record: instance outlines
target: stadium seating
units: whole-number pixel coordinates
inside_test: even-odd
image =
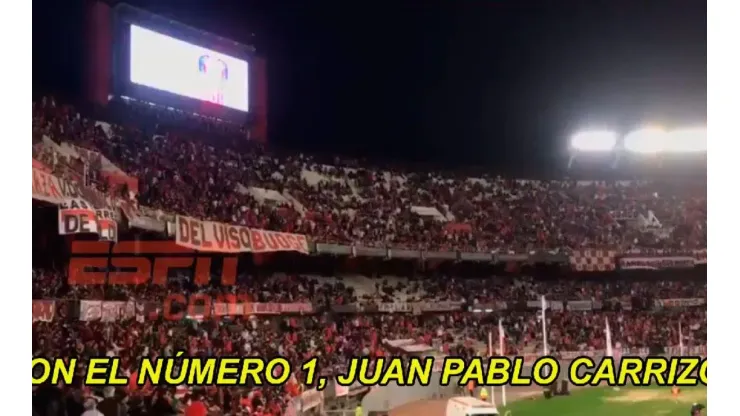
[[[122,124],[113,124],[77,117],[74,109],[63,106],[50,107],[51,99],[35,104],[34,130],[38,143],[34,147],[37,158],[68,177],[86,176],[106,192],[111,185],[111,174],[138,179],[136,200],[139,205],[192,217],[308,234],[318,242],[361,243],[365,245],[477,251],[524,252],[537,249],[560,250],[581,250],[586,248],[691,250],[706,248],[706,182],[678,183],[647,181],[616,181],[610,182],[565,180],[549,181],[515,180],[487,176],[471,177],[462,173],[414,172],[359,165],[354,161],[335,159],[329,165],[305,154],[285,156],[269,153],[244,138],[243,132],[185,116],[135,103],[124,104],[116,114]]]
[[[241,127],[130,102],[114,102],[105,116],[93,120],[48,96],[34,103],[33,132],[34,166],[98,191],[153,216],[177,214],[259,228],[307,234],[316,242],[400,248],[518,253],[536,250],[571,253],[589,250],[683,253],[706,248],[706,183],[640,181],[518,180],[460,172],[416,171],[367,165],[339,158],[326,162],[310,155],[270,152],[247,140]],[[683,342],[688,348],[706,345],[706,281],[661,274],[659,278],[606,280],[536,279],[508,269],[497,276],[473,278],[460,269],[450,274],[420,273],[415,277],[369,273],[336,273],[329,277],[274,269],[240,274],[231,295],[244,295],[256,303],[310,303],[312,313],[236,316],[226,320],[192,318],[190,323],[162,319],[156,312],[163,299],[172,293],[224,295],[224,288],[194,286],[187,275],[164,286],[69,286],[64,268],[49,257],[33,270],[34,317],[33,330],[34,355],[87,357],[116,353],[123,358],[122,369],[131,374],[140,356],[169,356],[181,349],[192,355],[225,355],[286,356],[295,365],[316,355],[326,376],[344,369],[350,357],[399,354],[385,340],[413,339],[441,353],[470,357],[486,353],[489,332],[497,336],[499,317],[507,329],[504,355],[538,355],[542,350],[539,316],[540,295],[547,294],[550,353],[564,354],[605,349],[604,323],[609,319],[617,348],[657,350],[679,344],[678,322],[683,324]],[[299,373],[283,388],[244,386],[204,390],[208,404],[227,414],[281,415],[290,399],[300,393]],[[147,406],[148,398],[169,395],[183,400],[194,391],[183,386],[168,391],[133,387],[121,390],[132,409]],[[81,313],[81,301],[131,302],[131,312],[90,317]],[[63,251],[54,230],[34,226],[34,243],[43,241]]]

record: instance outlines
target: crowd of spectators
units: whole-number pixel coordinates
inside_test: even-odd
[[[174,273],[163,286],[148,283],[137,285],[108,285],[104,286],[68,285],[65,270],[40,269],[33,272],[33,299],[146,300],[161,300],[171,293],[206,293],[215,298],[220,294],[229,293],[253,302],[276,303],[295,303],[308,302],[325,306],[369,303],[398,302],[458,302],[472,305],[493,303],[502,301],[513,303],[539,300],[544,293],[551,301],[592,301],[604,303],[615,301],[640,305],[652,305],[655,299],[707,298],[706,280],[625,280],[607,281],[585,280],[537,280],[527,276],[476,278],[459,278],[451,276],[415,278],[347,276],[332,278],[271,273],[259,276],[239,274],[234,286],[222,286],[217,279],[206,285],[194,285],[191,272]]]
[[[206,219],[268,229],[309,234],[317,241],[382,246],[490,251],[559,250],[594,248],[688,250],[706,247],[706,183],[554,181],[514,180],[484,175],[380,167],[342,159],[323,161],[310,155],[267,152],[261,145],[247,140],[248,132],[238,126],[133,102],[114,101],[104,117],[90,119],[47,96],[33,103],[33,157],[61,177],[85,184],[129,204]],[[344,369],[350,357],[398,355],[382,341],[409,338],[430,346],[430,351],[467,357],[484,354],[490,332],[497,339],[499,317],[505,329],[505,355],[530,354],[543,350],[538,307],[476,311],[475,306],[502,302],[525,305],[545,294],[550,301],[595,301],[604,306],[586,311],[551,309],[547,315],[550,352],[598,350],[605,349],[605,322],[610,320],[614,344],[630,348],[678,345],[680,321],[684,345],[706,345],[706,307],[654,309],[654,299],[706,298],[706,283],[693,280],[611,281],[558,280],[548,281],[519,277],[476,279],[448,276],[441,278],[326,278],[285,274],[241,275],[233,287],[194,286],[189,276],[177,276],[162,286],[69,286],[62,271],[46,268],[33,271],[33,298],[68,303],[86,300],[160,301],[171,293],[245,296],[255,303],[310,303],[316,307],[311,314],[241,316],[217,320],[170,321],[157,317],[109,322],[81,320],[68,316],[33,323],[33,355],[55,357],[121,356],[121,373],[133,375],[140,357],[170,357],[180,350],[194,356],[284,356],[296,366],[309,357],[318,357],[321,372],[328,376]],[[303,375],[298,370],[283,387],[240,386],[231,388],[145,387],[137,386],[94,392],[78,383],[63,387],[43,385],[34,392],[36,414],[47,415],[52,402],[60,414],[76,416],[95,406],[106,415],[175,414],[198,405],[214,414],[282,415],[288,402],[301,392]],[[460,302],[460,310],[417,313],[380,313],[338,312],[332,307],[398,302]],[[107,182],[104,170],[110,162],[137,181],[136,189]],[[274,191],[283,197],[278,202],[259,198],[250,188]],[[123,413],[105,407],[112,402],[127,408]],[[106,399],[94,405],[87,401],[94,393]],[[62,144],[73,146],[75,152],[59,152]]]
[[[498,319],[502,317],[506,342],[504,355],[517,355],[542,352],[541,324],[538,309],[475,312],[462,308],[457,311],[418,314],[408,313],[329,313],[332,302],[367,302],[354,290],[350,278],[343,284],[317,277],[277,275],[266,278],[239,277],[238,290],[255,296],[255,302],[330,302],[313,314],[285,316],[266,315],[238,316],[230,319],[195,321],[169,321],[160,318],[133,319],[111,322],[54,319],[50,322],[33,322],[34,355],[82,357],[113,355],[122,356],[122,374],[133,374],[140,357],[169,357],[181,349],[194,356],[287,356],[296,367],[307,358],[318,357],[324,376],[344,370],[349,359],[358,356],[381,357],[398,353],[384,346],[383,340],[410,339],[430,346],[430,352],[468,357],[488,354],[486,347],[489,332],[498,338]],[[683,326],[683,343],[687,346],[706,345],[706,307],[654,309],[651,304],[640,307],[582,311],[549,310],[547,315],[549,352],[605,350],[605,322],[609,318],[615,347],[643,348],[678,345],[680,321]],[[538,282],[523,278],[519,284],[504,279],[472,280],[458,278],[446,287],[436,282],[414,281],[405,285],[391,285],[385,280],[378,281],[375,290],[383,293],[381,301],[398,301],[459,299],[468,302],[498,300],[537,300],[540,293],[547,293],[552,300],[577,300],[638,299],[643,296],[673,298],[706,296],[706,284],[693,281],[673,281],[621,282],[617,284],[568,282]],[[119,398],[125,397],[131,414],[141,414],[162,396],[174,407],[196,399],[207,404],[215,413],[280,415],[288,400],[300,393],[303,374],[298,371],[286,386],[260,388],[245,386],[201,391],[178,387],[165,389],[128,387],[117,392]],[[127,288],[127,292],[99,293],[87,289],[66,290],[62,273],[38,270],[34,272],[34,295],[39,298],[72,301],[80,299],[100,299],[151,300],[168,292],[167,288],[159,289]],[[481,297],[465,296],[464,290],[475,290]],[[72,386],[74,392],[83,386]]]
[[[463,333],[479,327],[486,333],[471,337],[485,342],[489,330],[488,317],[507,318],[507,327],[521,331],[507,334],[512,352],[525,352],[529,341],[540,341],[535,335],[539,330],[536,320],[538,307],[523,310],[510,307],[487,313],[471,312],[479,305],[502,301],[514,306],[518,302],[539,301],[542,294],[546,294],[549,301],[598,301],[598,312],[551,309],[552,345],[567,350],[575,350],[584,348],[603,349],[603,327],[596,321],[607,314],[616,318],[614,340],[635,347],[646,346],[660,337],[661,345],[672,345],[676,334],[660,332],[675,330],[677,326],[671,320],[683,315],[675,315],[672,308],[655,310],[655,299],[706,299],[706,283],[694,280],[666,281],[623,281],[612,283],[562,280],[549,282],[539,282],[529,278],[514,279],[510,278],[469,279],[457,278],[402,282],[398,277],[395,284],[390,284],[387,279],[373,279],[378,282],[370,290],[357,288],[350,278],[341,279],[279,274],[267,277],[239,276],[236,285],[228,289],[231,294],[244,295],[253,302],[274,303],[293,303],[306,302],[316,305],[315,312],[320,316],[337,305],[426,301],[430,303],[452,301],[461,302],[459,310],[442,313],[405,316],[417,328],[439,325],[458,329]],[[54,299],[62,301],[91,300],[162,301],[170,293],[207,293],[215,297],[225,289],[216,287],[196,287],[189,284],[190,279],[170,279],[169,286],[99,286],[95,288],[66,285],[63,273],[37,270],[34,274],[33,294],[36,299]],[[391,337],[387,331],[382,338],[417,337],[422,333],[397,333]],[[705,315],[685,315],[689,326],[697,319],[705,319]],[[643,332],[622,334],[621,328],[629,328]],[[388,331],[401,331],[407,327],[390,325]],[[662,325],[658,319],[668,319]]]
[[[56,142],[66,142],[92,152],[70,162],[38,150],[39,156],[46,163],[64,164],[64,169],[82,174],[81,165],[87,164],[87,175],[102,188],[108,185],[95,170],[102,166],[93,155],[104,156],[131,177],[138,179],[137,204],[168,212],[250,226],[309,234],[318,241],[438,249],[521,251],[535,249],[561,250],[602,247],[627,250],[632,248],[693,249],[706,247],[706,182],[629,181],[516,180],[486,175],[470,176],[462,172],[412,171],[378,167],[338,158],[325,162],[306,154],[283,155],[266,151],[260,144],[247,140],[245,131],[239,127],[140,103],[119,101],[112,104],[104,124],[80,115],[73,107],[57,104],[49,97],[34,103],[34,135],[39,139],[44,136]],[[273,200],[257,198],[250,188],[275,191],[282,197]]]
[[[444,277],[437,279],[405,279],[395,284],[389,284],[387,280],[377,283],[378,293],[392,296],[399,292],[404,293],[409,301],[419,300],[444,301],[448,300],[474,303],[489,303],[501,300],[513,302],[538,300],[542,294],[547,294],[547,299],[564,301],[571,300],[587,300],[602,301],[612,299],[630,299],[675,298],[706,297],[706,283],[694,281],[640,281],[620,280],[612,282],[581,280],[567,280],[545,281],[524,277],[501,277],[480,279]]]

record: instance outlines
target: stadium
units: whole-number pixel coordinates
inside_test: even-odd
[[[85,50],[84,93],[73,97],[33,86],[32,286],[33,412],[37,416],[212,415],[442,416],[651,415],[707,414],[707,114],[666,122],[582,123],[571,129],[557,166],[527,176],[499,173],[495,162],[481,170],[459,164],[452,169],[413,162],[396,163],[273,145],[273,96],[272,55],[250,43],[229,39],[126,3],[91,1],[84,4],[90,47]],[[264,362],[274,386],[240,375],[230,384],[219,377],[187,377],[188,360],[215,363],[248,358]],[[650,375],[616,383],[619,373],[579,384],[575,376],[599,372],[587,366],[568,372],[583,357],[599,362],[663,362],[666,366]],[[478,361],[486,372],[499,359],[514,363],[519,376],[536,380],[552,376],[548,383],[490,383],[461,368]],[[377,381],[388,366],[374,366],[381,357],[404,371],[431,356],[428,382]],[[358,358],[366,359],[368,383],[339,381]],[[92,359],[116,361],[100,383],[91,382]],[[163,382],[152,382],[143,363],[165,360]],[[460,370],[443,383],[446,360],[460,359]],[[559,372],[538,366],[543,357],[557,361]],[[693,362],[682,385],[672,377]],[[530,139],[496,144],[509,151]],[[280,358],[289,364],[276,370],[268,364]]]

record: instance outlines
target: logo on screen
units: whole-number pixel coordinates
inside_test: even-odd
[[[198,60],[198,67],[199,71],[206,83],[207,95],[206,100],[223,105],[224,96],[223,92],[228,80],[229,73],[228,66],[223,60],[207,55],[201,55]]]

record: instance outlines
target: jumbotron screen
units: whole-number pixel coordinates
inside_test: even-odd
[[[194,99],[210,102],[244,112],[248,111],[248,65],[246,61],[176,39],[135,25],[131,25],[130,42],[130,82],[137,84]]]

